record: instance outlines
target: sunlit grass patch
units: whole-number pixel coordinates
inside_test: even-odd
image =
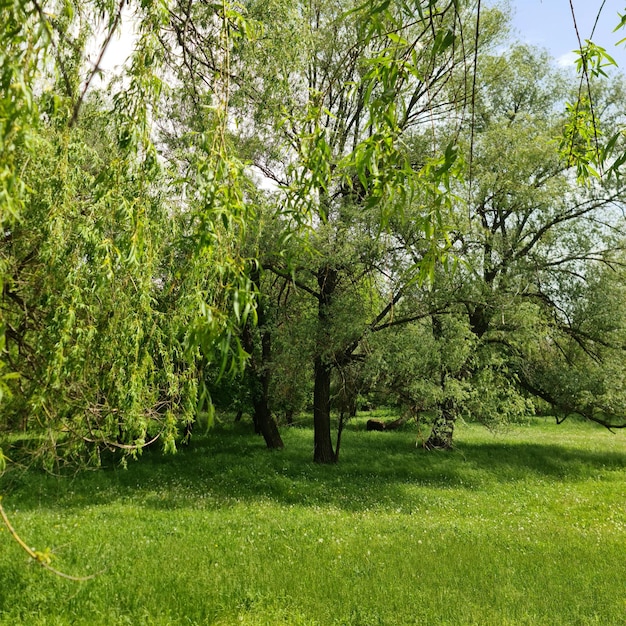
[[[416,444],[416,429],[368,434],[357,421],[346,431],[341,462],[335,467],[312,464],[312,434],[309,428],[284,429],[285,450],[269,453],[245,425],[224,424],[172,458],[151,450],[125,471],[116,466],[62,480],[31,472],[12,482],[4,504],[21,534],[40,549],[50,546],[63,570],[78,574],[101,573],[95,580],[78,584],[56,579],[27,561],[3,530],[0,534],[0,623],[13,624],[390,624],[623,624],[626,613],[626,507],[626,437],[578,423],[560,425],[538,420],[495,435],[473,425],[461,425],[453,453],[428,453]]]

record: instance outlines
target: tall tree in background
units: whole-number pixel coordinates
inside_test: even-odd
[[[457,197],[470,199],[453,207],[448,217],[455,267],[440,267],[429,290],[414,284],[396,305],[396,319],[415,319],[407,329],[397,328],[383,336],[370,338],[369,375],[377,390],[411,408],[435,412],[432,431],[424,443],[426,448],[451,448],[458,415],[490,425],[523,418],[532,409],[533,400],[549,402],[559,415],[579,414],[610,427],[626,426],[619,384],[622,343],[619,273],[623,258],[624,225],[622,212],[623,186],[620,180],[588,180],[586,187],[576,183],[577,167],[565,157],[557,142],[567,121],[561,106],[572,90],[571,78],[551,67],[548,56],[522,45],[497,55],[482,55],[472,127],[464,130],[467,150],[473,135],[473,151],[467,159],[467,183],[454,187]],[[609,84],[594,83],[593,100],[609,128],[620,125],[622,81],[615,79]],[[613,303],[610,315],[590,312],[600,302],[599,283],[607,287],[607,296]],[[396,230],[405,256],[415,245],[410,227]]]
[[[339,6],[274,3],[267,24],[269,49],[251,47],[247,81],[242,81],[241,98],[250,93],[248,104],[252,131],[242,137],[257,167],[287,193],[287,206],[305,228],[299,252],[292,256],[274,256],[265,265],[279,276],[293,276],[297,286],[316,301],[318,325],[314,363],[314,460],[327,464],[338,459],[331,440],[331,374],[351,362],[364,334],[384,323],[403,293],[404,283],[425,278],[445,244],[441,216],[449,196],[444,192],[455,159],[453,148],[434,153],[431,147],[413,156],[405,146],[414,129],[460,109],[464,98],[463,68],[468,65],[472,50],[461,47],[461,33],[472,15],[457,3],[423,3],[409,11],[396,6]],[[385,251],[396,243],[386,235],[401,218],[411,221],[424,243],[422,256],[414,257],[393,279],[385,278]],[[357,304],[350,319],[341,314],[355,286],[368,275],[372,281],[377,274],[392,293],[379,309],[367,311]],[[267,64],[268,57],[286,51],[275,63]],[[298,41],[288,39],[298,32]],[[294,28],[281,28],[287,22]]]
[[[456,416],[463,413],[488,421],[493,413],[504,415],[524,408],[523,395],[551,397],[548,388],[528,379],[535,356],[551,353],[555,368],[567,366],[567,351],[558,349],[565,337],[582,347],[592,341],[592,333],[585,337],[573,314],[579,299],[587,297],[595,276],[604,267],[617,267],[622,256],[624,223],[618,208],[624,197],[621,183],[590,180],[585,187],[576,183],[576,168],[564,158],[554,138],[560,136],[565,122],[559,106],[571,88],[564,77],[551,68],[547,56],[525,47],[518,47],[501,56],[483,56],[473,129],[474,146],[467,186],[458,195],[469,195],[467,214],[461,205],[456,213],[458,227],[453,229],[454,253],[460,261],[456,272],[440,274],[429,297],[449,305],[449,315],[461,316],[471,333],[474,348],[466,363],[455,371],[442,371],[442,388],[453,378],[453,394],[445,394],[427,448],[450,448]],[[607,119],[619,107],[621,83],[615,82],[609,90],[598,85],[593,98]],[[441,322],[433,321],[434,335],[441,335]],[[589,416],[582,404],[577,410]],[[571,400],[568,405],[572,411],[576,403]],[[557,393],[552,402],[558,408]],[[557,365],[563,355],[565,362]]]

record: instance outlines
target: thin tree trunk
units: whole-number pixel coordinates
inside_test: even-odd
[[[342,436],[343,431],[348,418],[346,418],[344,410],[342,410],[340,414],[338,426],[336,442],[335,449],[335,462],[338,462],[339,458],[341,444]]]
[[[268,449],[282,449],[284,446],[277,424],[271,413],[267,400],[264,394],[259,394],[258,398],[253,401],[255,418]]]
[[[269,391],[271,374],[270,371],[271,347],[271,336],[268,330],[263,330],[261,334],[262,351],[261,364],[262,370],[256,373],[260,384],[257,388],[260,393],[253,395],[253,403],[256,419],[268,448],[273,449],[282,449],[284,445],[278,429],[278,426],[271,413],[269,402]],[[263,319],[259,313],[259,322]]]
[[[261,348],[260,361],[254,343],[254,336],[248,323],[244,330],[242,340],[244,348],[251,356],[248,367],[251,386],[253,410],[253,420],[255,428],[255,432],[262,435],[269,449],[282,449],[284,445],[276,422],[271,413],[269,397],[269,392],[271,376],[271,333],[265,326],[267,321],[265,308],[261,296],[257,304],[257,320],[261,335]],[[260,292],[260,273],[258,269],[251,273],[250,278]]]
[[[254,399],[253,402],[253,408],[252,417],[254,432],[255,434],[259,435],[262,433],[260,424],[256,410],[254,408]],[[251,384],[254,388],[255,382],[254,376],[250,375],[251,380]],[[254,389],[252,391],[252,397],[256,393]]]
[[[451,450],[453,446],[453,437],[456,418],[456,411],[452,399],[447,399],[439,406],[439,414],[435,420],[430,434],[423,447],[428,450],[440,449],[441,450]]]
[[[428,450],[440,449],[441,450],[451,450],[457,413],[455,403],[451,397],[445,398],[448,375],[444,369],[441,373],[441,388],[444,394],[445,399],[440,402],[438,408],[438,414],[435,420],[430,434],[428,438],[424,443],[424,448]],[[441,339],[443,335],[442,319],[438,316],[434,314],[431,318],[433,333],[433,337],[437,340]]]
[[[249,374],[251,379],[252,385],[253,420],[255,428],[255,433],[262,435],[268,448],[271,449],[282,449],[284,446],[277,424],[271,413],[269,401],[269,376],[268,372],[259,372],[256,364],[251,364],[251,370]]]

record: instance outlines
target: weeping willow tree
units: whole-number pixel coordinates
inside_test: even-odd
[[[213,9],[220,40],[220,63],[216,67],[203,132],[196,138],[194,167],[184,173],[174,171],[159,152],[156,124],[164,97],[173,86],[166,81],[162,35],[167,29],[169,15],[165,3],[42,2],[4,2],[1,8],[7,24],[0,36],[0,188],[2,229],[0,255],[1,431],[35,434],[32,453],[51,471],[64,461],[98,464],[104,446],[134,455],[152,441],[160,440],[165,449],[172,452],[181,426],[194,420],[197,411],[211,406],[197,371],[204,363],[217,362],[223,372],[240,368],[244,354],[236,339],[235,327],[254,311],[240,246],[248,209],[243,200],[241,164],[233,157],[226,135],[229,88],[226,76],[233,24],[241,24],[241,16],[226,4]],[[93,89],[105,51],[128,12],[136,33],[135,47],[122,77],[104,92]],[[90,51],[97,62],[86,63]]]

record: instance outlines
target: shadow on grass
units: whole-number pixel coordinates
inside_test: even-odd
[[[9,485],[13,506],[24,508],[43,506],[69,508],[132,501],[147,507],[170,509],[189,506],[212,509],[266,500],[287,506],[320,507],[331,506],[353,511],[402,506],[408,489],[419,486],[426,496],[431,489],[452,489],[475,490],[510,482],[543,480],[561,482],[586,480],[626,469],[626,452],[600,452],[579,447],[505,439],[463,442],[452,453],[426,452],[415,444],[414,432],[378,433],[360,431],[354,428],[345,433],[339,465],[321,466],[312,463],[312,431],[307,428],[285,430],[285,448],[281,451],[267,451],[261,438],[251,435],[246,425],[221,425],[206,436],[200,436],[176,455],[164,455],[157,450],[147,450],[137,462],[129,462],[126,471],[113,463],[101,471],[81,473],[72,478],[57,479],[31,471]]]

